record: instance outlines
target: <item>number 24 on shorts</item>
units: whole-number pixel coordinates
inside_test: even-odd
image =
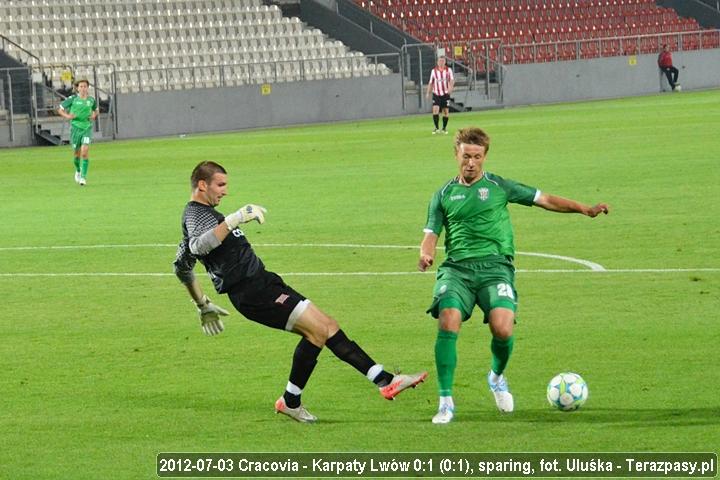
[[[501,283],[501,284],[496,285],[496,287],[498,291],[498,296],[507,297],[514,300],[515,298],[512,286],[509,284],[505,283]]]

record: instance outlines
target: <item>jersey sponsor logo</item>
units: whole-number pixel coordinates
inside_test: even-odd
[[[281,305],[285,303],[285,302],[289,297],[289,295],[285,294],[281,294],[274,302]]]
[[[465,199],[465,195],[463,194],[460,194],[456,195],[452,195],[450,196],[450,200],[453,201]]]
[[[481,201],[486,201],[489,197],[489,189],[485,187],[481,187],[483,188],[478,189],[478,195]]]

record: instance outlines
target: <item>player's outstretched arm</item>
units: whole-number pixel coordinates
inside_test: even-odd
[[[609,206],[604,203],[599,203],[593,206],[584,205],[573,200],[545,193],[543,192],[535,202],[536,205],[550,211],[562,213],[579,213],[593,218],[602,213],[609,214]]]
[[[197,281],[193,279],[190,283],[184,283],[193,301],[197,307],[202,329],[205,334],[211,336],[221,333],[225,329],[222,320],[218,317],[230,315],[228,311],[212,303],[208,297],[203,293],[202,289]]]
[[[418,269],[422,272],[426,271],[429,267],[433,265],[437,245],[438,237],[434,232],[426,232],[421,244],[420,253],[420,257],[418,263]]]
[[[248,204],[239,210],[230,214],[225,217],[225,221],[219,223],[212,231],[217,241],[213,241],[208,237],[205,242],[200,242],[207,250],[200,252],[193,251],[194,254],[200,253],[205,255],[215,248],[219,247],[228,235],[242,223],[250,222],[254,220],[260,224],[265,223],[265,219],[266,209],[257,205]],[[196,244],[193,243],[191,246],[197,249]]]

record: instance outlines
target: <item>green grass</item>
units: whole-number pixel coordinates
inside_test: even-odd
[[[457,421],[440,429],[429,422],[437,406],[433,351],[436,325],[424,312],[430,300],[433,275],[357,276],[309,276],[308,272],[414,272],[418,249],[385,249],[269,246],[277,243],[419,245],[429,196],[455,173],[451,138],[432,136],[429,116],[216,135],[93,144],[88,187],[74,185],[69,148],[37,148],[0,151],[2,222],[0,261],[2,383],[0,387],[0,479],[154,478],[157,451],[718,451],[720,444],[720,330],[718,323],[720,307],[720,167],[720,91],[702,92],[453,115],[450,128],[479,124],[493,137],[487,170],[587,203],[610,202],[611,216],[594,219],[511,206],[518,250],[570,256],[596,262],[608,269],[690,269],[694,271],[542,273],[541,269],[585,269],[565,261],[518,255],[521,310],[508,376],[516,398],[516,413],[500,416],[485,385],[490,336],[476,314],[461,332],[455,390]],[[170,273],[192,166],[204,158],[221,162],[230,172],[230,192],[219,209],[228,212],[250,201],[268,207],[267,224],[244,229],[270,270],[288,274],[285,280],[339,320],[346,332],[387,367],[431,371],[429,382],[389,404],[362,376],[324,351],[303,399],[320,423],[303,425],[273,415],[273,403],[284,387],[297,337],[260,327],[234,313],[220,338],[204,338],[186,292],[173,276],[7,276],[11,273]],[[553,411],[545,402],[545,383],[564,369],[581,372],[590,385],[590,400],[580,411],[569,414]],[[88,246],[154,244],[146,247],[9,250],[5,247]],[[210,294],[221,306],[230,307],[228,299]]]

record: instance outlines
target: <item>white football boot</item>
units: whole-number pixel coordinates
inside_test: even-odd
[[[489,387],[494,396],[497,407],[501,412],[508,413],[512,412],[514,409],[514,402],[513,397],[509,390],[506,378],[502,374],[498,377],[497,382],[494,383],[490,380],[494,372],[490,371],[487,378]]]
[[[444,404],[439,407],[438,412],[432,419],[432,424],[445,424],[449,423],[453,420],[454,414],[454,408],[447,404]]]
[[[275,403],[275,412],[284,414],[297,421],[303,423],[313,423],[317,421],[317,417],[309,413],[303,405],[296,408],[292,408],[288,407],[282,395]]]

